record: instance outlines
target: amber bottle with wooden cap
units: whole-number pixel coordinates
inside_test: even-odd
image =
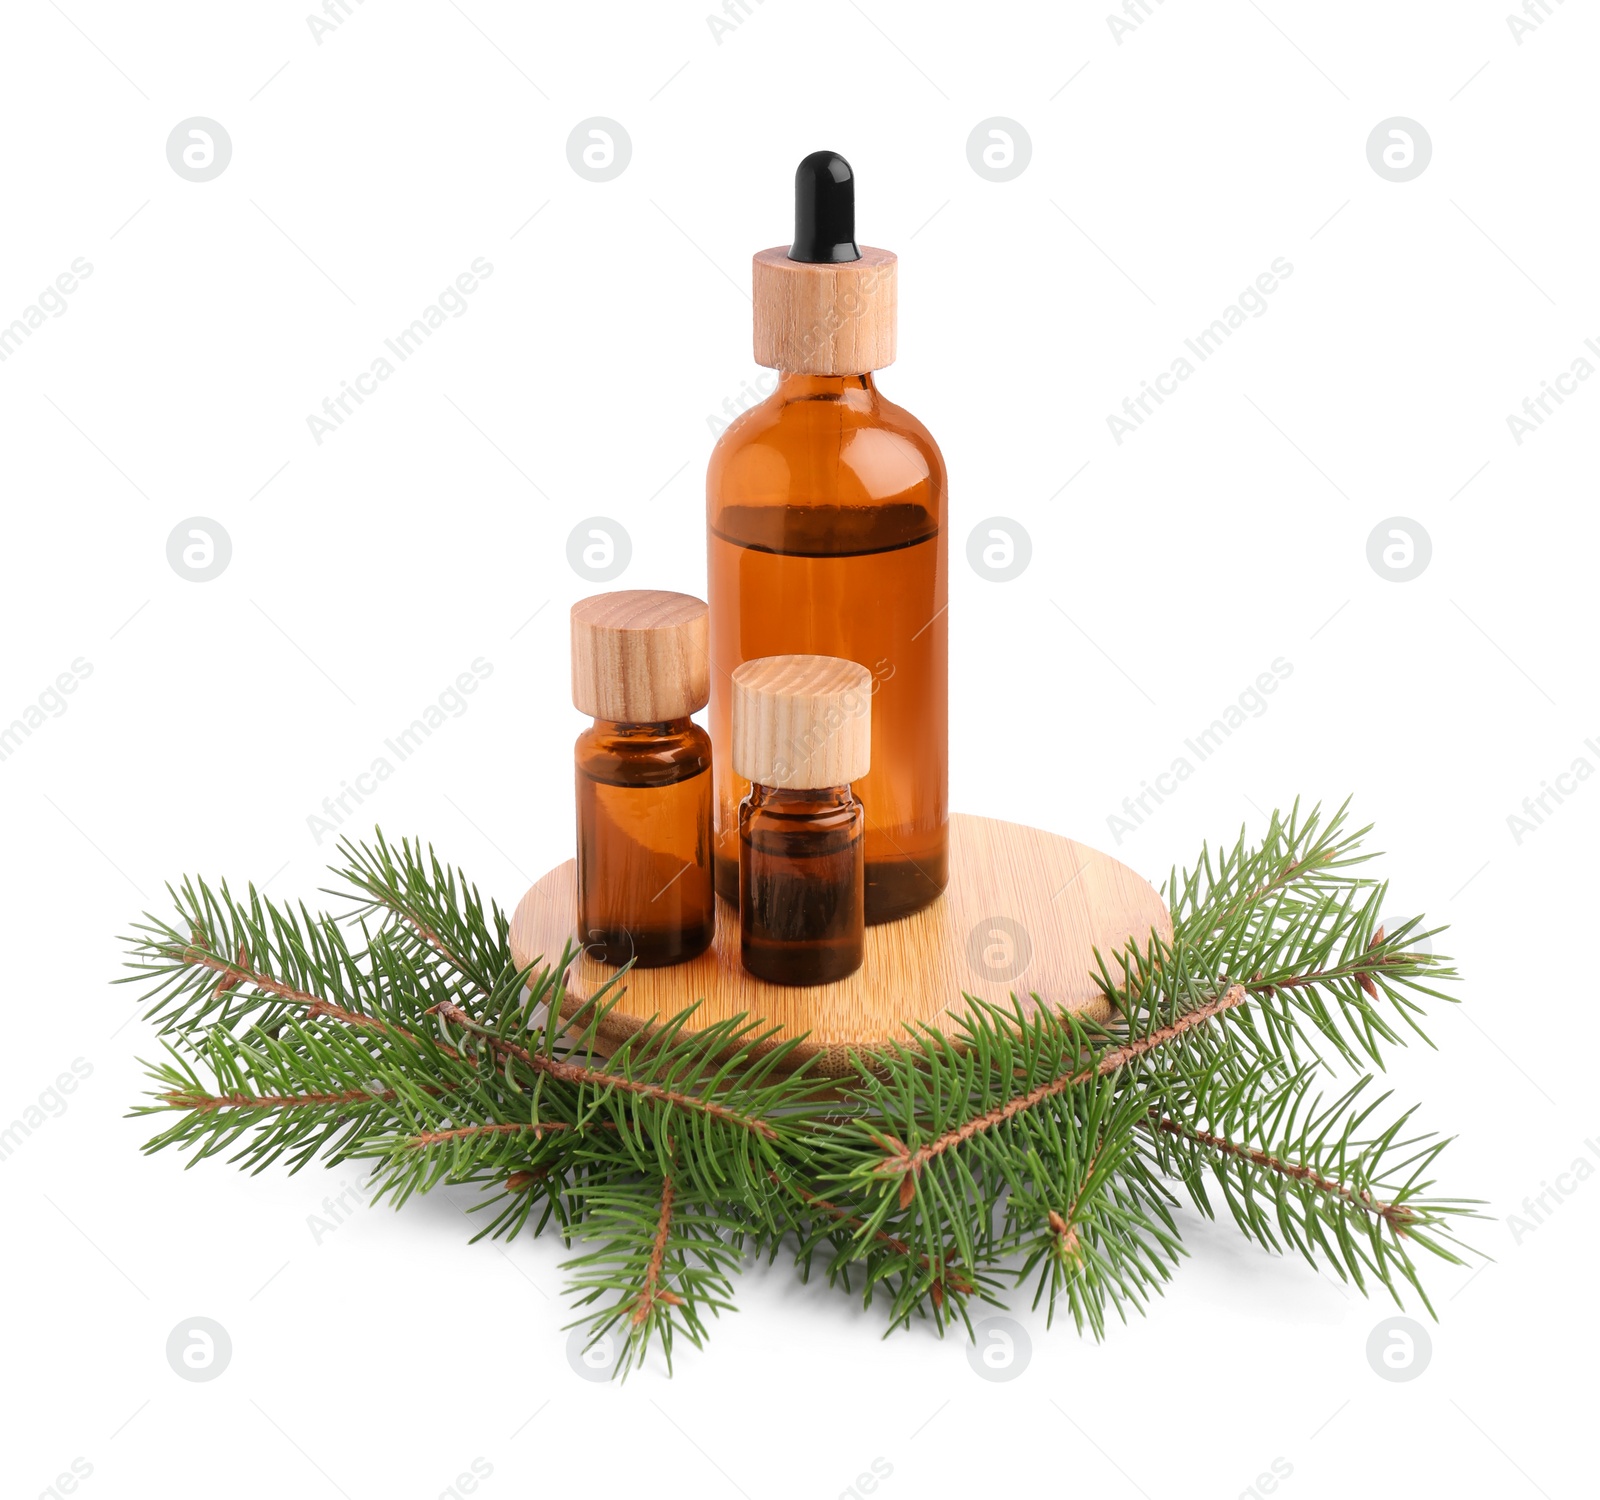
[[[577,899],[580,940],[590,956],[604,963],[654,967],[682,962],[704,951],[715,934],[715,904],[712,867],[712,747],[708,735],[689,718],[708,701],[707,606],[699,599],[667,591],[619,591],[584,599],[571,610],[572,693],[574,705],[596,721],[576,739]]]
[[[896,256],[854,243],[854,181],[843,157],[821,151],[803,160],[797,173],[795,243],[754,257],[755,358],[781,372],[777,389],[723,432],[709,462],[707,492],[712,674],[710,727],[717,754],[717,884],[729,900],[737,890],[737,810],[746,785],[729,756],[733,672],[743,661],[771,655],[803,653],[841,657],[868,668],[873,688],[871,769],[855,787],[865,810],[865,912],[869,924],[908,914],[932,901],[947,883],[947,511],[945,467],[936,443],[920,422],[877,392],[872,373],[895,359]]]
[[[867,669],[855,663],[818,655],[786,655],[749,661],[736,668],[731,677],[732,758],[735,771],[750,784],[738,811],[739,891],[742,963],[753,976],[784,985],[814,985],[842,979],[861,967],[864,938],[864,811],[851,786],[869,774],[872,751],[872,681]]]

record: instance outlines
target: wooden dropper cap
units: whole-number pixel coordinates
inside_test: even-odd
[[[653,723],[686,717],[704,706],[709,699],[708,606],[699,598],[668,591],[626,590],[592,596],[576,603],[571,610],[572,699],[576,709],[595,718],[630,723]]]
[[[756,363],[793,373],[835,376],[862,374],[889,366],[896,356],[897,260],[893,252],[856,245],[854,237],[854,179],[849,163],[835,152],[816,152],[802,160],[796,174],[795,240],[791,246],[760,251],[753,259],[754,349]]]
[[[838,658],[812,655],[783,655],[747,661],[732,672],[732,764],[736,774],[756,784],[789,789],[814,789],[847,785],[864,776],[870,768],[872,676],[864,666]]]

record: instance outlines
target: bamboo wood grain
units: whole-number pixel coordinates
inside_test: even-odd
[[[696,712],[709,701],[708,612],[704,601],[686,594],[654,590],[625,590],[591,596],[572,605],[570,616],[572,699],[575,707],[591,716],[619,722],[655,722],[680,718]]]
[[[696,1017],[707,1024],[745,1013],[793,1037],[808,1033],[794,1059],[815,1057],[817,1072],[833,1078],[850,1074],[850,1054],[867,1055],[903,1038],[907,1023],[926,1022],[947,1035],[956,1032],[964,992],[1001,1004],[1014,992],[1105,1020],[1109,1010],[1093,978],[1096,946],[1108,959],[1131,938],[1144,942],[1152,930],[1170,940],[1171,920],[1155,890],[1142,877],[1109,856],[1069,839],[1023,825],[956,813],[950,820],[950,886],[933,905],[901,921],[868,927],[862,970],[835,985],[794,988],[770,985],[748,975],[740,965],[737,912],[719,900],[717,934],[711,949],[686,965],[631,972],[625,992],[601,1028],[601,1044],[613,1048],[634,1032],[703,1001]],[[576,931],[574,864],[571,860],[546,874],[525,894],[513,917],[509,941],[518,964],[557,958]],[[568,975],[569,1006],[577,1006],[617,971],[580,954]]]
[[[792,789],[813,789],[845,786],[865,776],[870,768],[872,679],[866,667],[839,658],[815,655],[778,655],[748,660],[733,670],[731,758],[736,776],[764,785]]]
[[[854,375],[883,369],[894,361],[896,352],[897,259],[893,252],[862,245],[860,259],[853,262],[809,263],[789,260],[787,246],[760,251],[753,257],[754,355],[758,364],[794,373],[825,375]]]

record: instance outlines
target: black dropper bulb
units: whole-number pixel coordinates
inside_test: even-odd
[[[860,260],[860,251],[855,241],[854,177],[848,161],[833,151],[817,151],[804,158],[797,168],[795,179],[795,219],[794,240],[789,252],[789,260],[810,263],[834,263]]]

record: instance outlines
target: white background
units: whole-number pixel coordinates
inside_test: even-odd
[[[83,1495],[442,1496],[480,1458],[485,1496],[559,1483],[664,1494],[836,1497],[881,1458],[889,1497],[1072,1486],[1100,1496],[1240,1496],[1279,1458],[1282,1495],[1326,1496],[1372,1486],[1471,1495],[1592,1494],[1593,1260],[1600,1186],[1585,1180],[1527,1233],[1505,1219],[1579,1158],[1600,1162],[1590,921],[1600,784],[1589,779],[1519,842],[1506,820],[1600,738],[1593,661],[1595,381],[1518,445],[1505,418],[1600,338],[1593,283],[1596,14],[1561,4],[1518,44],[1499,0],[1395,4],[1172,0],[1117,42],[1098,4],[939,8],[893,0],[765,0],[716,42],[702,0],[532,8],[498,0],[370,0],[317,43],[299,6],[15,0],[5,6],[0,323],[82,257],[94,270],[0,367],[0,493],[4,506],[0,723],[11,721],[80,657],[93,671],[0,766],[8,972],[0,1124],[21,1116],[77,1058],[92,1072],[5,1160],[4,1493],[34,1497],[80,1458]],[[1154,1310],[1096,1345],[1021,1309],[1032,1363],[1007,1385],[976,1378],[961,1343],[919,1328],[880,1343],[881,1314],[777,1268],[750,1270],[707,1350],[608,1387],[569,1368],[557,1242],[468,1247],[462,1196],[353,1215],[319,1243],[307,1220],[359,1172],[260,1175],[137,1154],[151,1127],[125,1118],[155,1045],[115,975],[121,931],[189,870],[314,900],[326,854],[307,820],[479,656],[493,675],[345,827],[425,835],[507,906],[571,844],[566,606],[594,588],[567,565],[567,534],[595,514],[627,528],[634,560],[618,585],[702,590],[707,421],[751,381],[748,255],[788,238],[793,164],[818,146],[843,151],[858,171],[860,238],[901,253],[900,361],[880,382],[942,442],[951,478],[952,804],[1098,842],[1152,878],[1299,794],[1376,821],[1394,911],[1448,921],[1463,997],[1390,1072],[1427,1126],[1456,1135],[1440,1188],[1489,1200],[1485,1269],[1424,1268],[1439,1313],[1430,1366],[1410,1384],[1380,1381],[1364,1351],[1387,1307],[1184,1215],[1191,1256]],[[1279,256],[1294,267],[1266,307],[1120,446],[1105,421]],[[320,446],[306,421],[478,256],[494,267],[455,318]],[[1268,706],[1120,843],[1107,820],[1279,656],[1294,669]],[[163,1352],[174,1324],[201,1314],[228,1329],[233,1361],[213,1383],[180,1382]],[[969,531],[996,515],[1027,530],[1033,561],[1013,583],[988,583],[965,562]],[[567,163],[568,132],[591,115],[624,125],[633,159],[612,182],[585,181]],[[167,135],[191,115],[222,123],[234,155],[213,181],[187,182],[167,163]],[[1394,115],[1422,123],[1434,152],[1421,176],[1392,183],[1368,165],[1368,133]],[[1020,122],[1033,143],[1027,170],[995,184],[968,165],[968,133],[992,115]],[[228,532],[232,562],[203,585],[168,565],[168,533],[198,515]],[[1397,515],[1432,538],[1428,569],[1398,584],[1368,565],[1368,534]]]

